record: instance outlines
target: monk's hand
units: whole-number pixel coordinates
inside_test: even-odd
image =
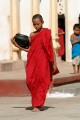
[[[15,41],[14,36],[12,39],[11,37],[11,41],[17,48],[18,46],[18,45]]]
[[[12,37],[11,40],[12,43],[16,42],[15,41],[14,37]]]

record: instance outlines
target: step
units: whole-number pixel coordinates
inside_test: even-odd
[[[0,80],[0,96],[17,96],[17,97],[21,96],[25,96],[30,95],[30,93],[26,84],[25,80]]]
[[[80,95],[80,80],[79,82],[75,82],[63,85],[57,86],[58,87],[53,87],[52,93],[53,92],[54,93],[55,92],[66,93],[70,93],[76,95],[74,96]]]
[[[8,61],[0,61],[0,72],[3,72],[15,70],[21,70],[25,68],[25,61],[21,60],[14,61],[10,60]]]
[[[26,84],[26,79],[22,79],[24,80],[0,80],[0,96],[25,96],[30,95],[29,89],[28,88]],[[60,91],[65,92],[69,92],[73,91],[74,92],[78,94],[79,92],[80,94],[80,89],[78,84],[78,87],[75,85],[75,88],[74,86],[70,87],[59,87],[61,86],[68,85],[69,86],[71,84],[76,84],[74,83],[80,84],[80,74],[79,76],[62,78],[53,79],[55,80],[51,83],[54,85],[53,90],[53,91],[57,91],[55,92]],[[75,91],[76,89],[76,92]]]
[[[0,72],[5,71],[11,71],[12,69],[12,65],[13,61],[0,61]]]

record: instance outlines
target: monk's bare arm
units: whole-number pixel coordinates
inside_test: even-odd
[[[58,36],[63,35],[66,33],[64,32],[60,32],[62,33],[58,33]]]
[[[52,36],[51,39],[51,43],[53,50],[53,60],[54,58],[53,63],[54,72],[55,72],[57,68],[56,57],[53,45],[52,40]]]

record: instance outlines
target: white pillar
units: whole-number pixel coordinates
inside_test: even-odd
[[[59,37],[57,36],[58,30],[58,24],[57,11],[57,0],[41,0],[40,7],[40,12],[43,17],[44,21],[44,27],[46,27],[51,28],[52,32],[52,39],[56,39]]]
[[[51,12],[50,8],[51,10],[50,5],[50,0],[41,0],[40,5],[40,14],[42,15],[44,22],[44,27],[50,28],[51,27],[50,23],[51,25],[50,16],[50,12]]]
[[[32,18],[31,20],[32,16],[32,0],[20,0],[20,33],[24,34],[29,36],[32,31]],[[22,60],[26,60],[27,57],[26,52],[22,51],[21,52],[21,58]]]
[[[19,27],[20,23],[20,18],[19,5],[19,0],[11,0],[11,35],[14,36],[15,34],[20,32],[20,25]],[[15,60],[16,60],[20,58],[20,52],[18,48],[13,45],[13,49],[12,47],[13,51],[12,59]]]
[[[51,17],[50,15],[51,27],[50,25],[52,32],[52,38],[53,42],[52,40],[53,44],[54,47],[54,43],[57,43],[55,42],[58,38],[58,21],[57,8],[57,0],[50,0],[51,4],[50,7],[51,9],[50,13]],[[55,50],[56,55],[57,54],[57,50]]]
[[[73,25],[76,23],[78,23],[78,19],[80,12],[80,0],[66,0],[65,3],[65,18],[66,22],[65,20],[66,25],[65,23],[66,28],[65,26],[66,30],[66,34],[65,32],[66,40],[66,60],[67,62],[71,62],[71,49],[70,36],[73,32]],[[76,4],[76,9],[75,7]]]
[[[51,16],[51,22],[52,36],[53,41],[54,40],[58,38],[57,34],[58,32],[58,21],[57,8],[57,0],[51,0],[51,12],[50,10]]]
[[[32,16],[36,14],[39,14],[40,12],[40,0],[32,0]],[[33,24],[32,26],[32,31],[34,31]],[[31,17],[31,19],[32,19],[32,18]]]
[[[34,14],[38,14],[39,12],[39,8],[40,0],[27,0],[29,1],[25,0],[20,0],[20,31],[21,33],[29,35],[30,33],[30,31],[31,33],[33,29],[32,22],[32,17]]]
[[[14,35],[18,32],[20,31],[20,17],[19,4],[19,0],[11,0],[11,16],[12,20],[11,18],[12,22],[11,24],[12,26],[11,25],[12,30],[12,35]]]
[[[32,19],[31,21],[32,15],[32,2],[31,1],[33,0],[27,0],[29,1],[25,0],[20,0],[20,32],[23,34],[30,35],[30,34],[32,27]]]
[[[5,2],[2,0],[0,0],[0,60],[10,60],[11,59],[11,55],[10,40],[10,0],[5,0]]]
[[[32,0],[32,14],[35,15],[33,14],[38,14],[40,10],[40,6],[39,8],[40,4],[40,0]]]
[[[39,12],[39,4],[40,0],[21,0],[20,3],[20,24],[21,24],[20,28],[20,32],[27,35],[31,35],[30,34],[34,29],[32,23],[32,17],[34,14],[38,14]],[[22,51],[21,54],[21,58],[24,60],[26,60],[27,56],[26,58],[26,52]]]

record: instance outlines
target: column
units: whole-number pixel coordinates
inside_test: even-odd
[[[40,0],[32,0],[32,16],[35,14],[39,14],[40,12],[40,6],[39,8],[40,4]],[[32,24],[32,26],[32,32],[34,29]],[[32,18],[31,17],[31,19],[32,19]]]
[[[20,20],[20,16],[19,13],[20,15],[19,8],[19,0],[11,0],[11,35],[14,36],[15,34],[20,32],[20,26],[19,28],[20,23],[19,18]],[[16,47],[14,45],[12,46],[13,52],[13,54],[12,59],[15,60],[19,59],[20,57],[20,50]]]
[[[66,30],[66,34],[65,32],[66,38],[66,60],[67,62],[71,62],[71,46],[72,48],[70,41],[70,36],[73,32],[73,25],[76,23],[78,23],[78,19],[80,12],[80,7],[79,3],[80,5],[80,0],[66,0],[65,3],[65,15],[66,13],[65,17],[65,21],[66,25],[65,23],[66,28],[65,26]],[[77,7],[77,9],[75,9],[75,4]]]
[[[51,26],[50,26],[52,31],[52,35],[53,45],[54,43],[58,38],[58,20],[57,7],[57,0],[51,0],[51,6],[50,4],[51,8],[51,12],[50,10],[51,15],[50,20],[51,18]],[[57,53],[57,50],[55,50],[55,53]]]
[[[50,12],[51,12],[50,8],[51,10],[50,5],[50,0],[41,0],[40,5],[40,14],[42,15],[44,22],[44,27],[49,28],[51,27],[50,23],[51,25],[50,16]],[[45,5],[46,5],[46,6],[45,7]]]
[[[35,15],[33,14],[38,14],[39,12],[40,6],[39,8],[40,4],[40,0],[32,0],[32,14]]]
[[[57,34],[58,32],[58,24],[57,11],[57,0],[41,0],[40,7],[40,12],[43,17],[44,21],[44,27],[47,27],[52,29],[52,39],[54,40],[58,38]]]
[[[32,31],[32,0],[20,0],[20,33],[24,34],[29,36]],[[22,60],[26,60],[27,56],[26,58],[27,54],[26,56],[27,53],[25,51],[21,51],[21,58]]]
[[[58,38],[57,34],[58,32],[58,20],[57,16],[58,18],[57,13],[57,0],[51,0],[51,22],[52,36],[53,41],[54,40]]]

